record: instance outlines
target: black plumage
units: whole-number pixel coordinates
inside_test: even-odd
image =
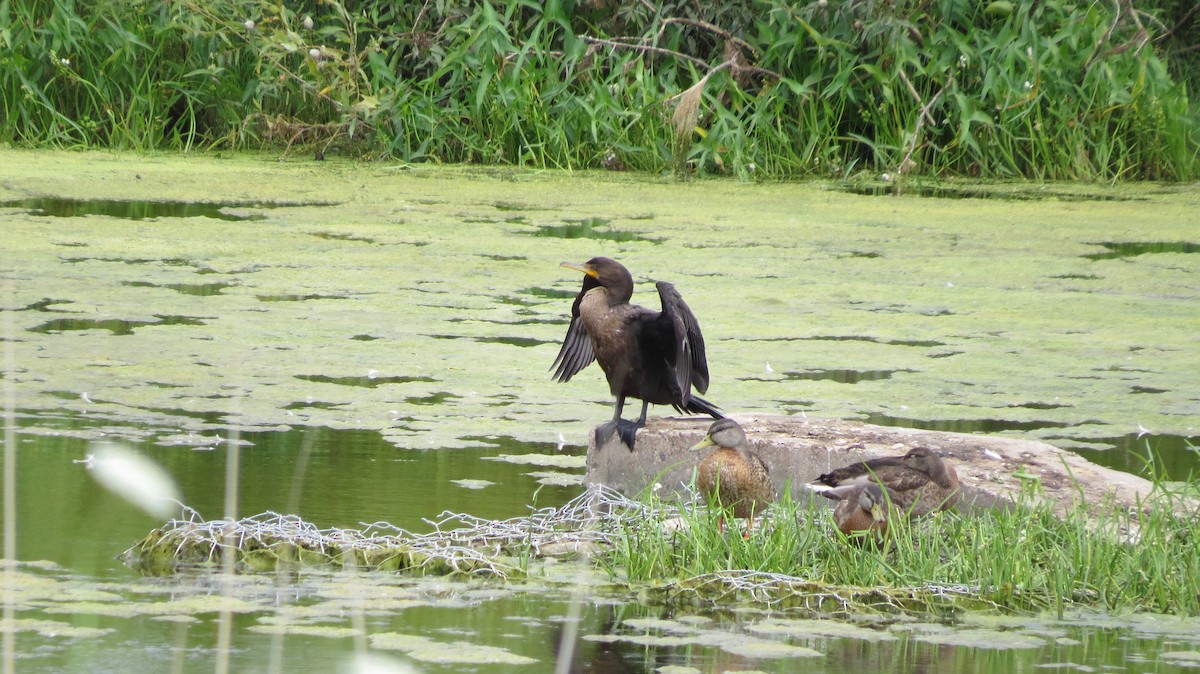
[[[582,289],[573,302],[568,331],[553,365],[554,379],[565,383],[595,359],[605,373],[616,402],[613,419],[597,429],[597,446],[602,446],[615,430],[632,452],[637,429],[645,425],[648,404],[669,404],[681,412],[708,414],[715,418],[724,418],[717,407],[691,393],[693,388],[700,393],[705,393],[710,382],[703,337],[695,316],[672,284],[660,281],[656,284],[662,307],[661,312],[631,304],[633,278],[623,265],[607,257],[596,257],[583,264],[565,262],[561,265],[585,273]],[[625,400],[630,397],[642,400],[641,414],[635,423],[621,418]]]

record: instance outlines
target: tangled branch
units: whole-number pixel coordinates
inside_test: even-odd
[[[224,554],[232,550],[237,572],[272,572],[306,566],[507,577],[520,572],[516,561],[522,554],[540,557],[588,553],[613,542],[622,523],[646,517],[647,506],[629,499],[606,487],[594,486],[562,507],[535,511],[529,516],[497,521],[446,511],[430,523],[434,531],[418,535],[384,522],[365,524],[363,529],[319,528],[296,516],[267,512],[235,521],[231,519],[205,521],[193,510],[185,508],[185,517],[167,523],[121,554],[126,564],[148,575],[167,575],[188,568],[217,567]]]

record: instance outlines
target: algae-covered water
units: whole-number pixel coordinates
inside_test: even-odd
[[[1200,431],[1200,351],[1193,345],[1200,317],[1200,188],[1138,184],[1117,188],[974,184],[886,195],[822,184],[770,185],[662,180],[640,176],[280,161],[263,156],[195,157],[4,151],[0,155],[0,331],[15,470],[17,573],[5,577],[21,671],[190,671],[210,668],[218,652],[229,652],[231,671],[334,671],[366,652],[424,671],[552,671],[566,642],[577,671],[896,671],[1134,667],[1168,672],[1198,662],[1197,624],[1168,618],[1073,615],[1064,619],[805,622],[795,615],[749,607],[681,611],[645,606],[572,570],[524,586],[341,574],[288,579],[244,577],[231,589],[210,578],[142,579],[120,565],[115,556],[159,523],[96,486],[86,467],[95,440],[118,440],[165,466],[180,483],[184,503],[210,519],[225,515],[228,441],[240,442],[238,516],[268,511],[298,514],[323,528],[384,521],[419,532],[446,510],[499,519],[562,503],[578,493],[587,433],[611,414],[606,384],[594,366],[563,386],[548,376],[580,278],[557,264],[605,254],[625,262],[638,282],[634,301],[656,306],[652,280],[672,280],[701,320],[714,381],[706,397],[729,411],[773,412],[1040,438],[1128,472],[1154,469],[1178,481],[1200,467],[1191,445]]]

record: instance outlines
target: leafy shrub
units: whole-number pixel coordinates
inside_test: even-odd
[[[1195,178],[1200,134],[1197,111],[1161,54],[1190,58],[1191,14],[1172,0],[1159,0],[1172,25],[1124,0],[1110,5],[1041,0],[965,3],[948,0],[741,0],[725,3],[620,1],[446,0],[424,3],[335,0],[287,5],[259,0],[10,0],[0,5],[0,142],[125,148],[280,147],[417,161],[506,163],[526,166],[727,173],[744,177],[845,176],[860,172],[1058,179]]]

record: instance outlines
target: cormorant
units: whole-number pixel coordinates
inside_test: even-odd
[[[573,302],[568,331],[554,363],[554,379],[564,383],[593,361],[597,361],[607,377],[612,395],[616,397],[614,417],[595,431],[598,449],[616,432],[629,449],[633,450],[636,431],[645,425],[648,404],[671,404],[677,411],[708,414],[719,419],[724,417],[714,405],[691,393],[693,387],[702,394],[707,390],[709,379],[703,338],[696,318],[673,285],[662,281],[656,283],[662,306],[662,312],[631,304],[633,277],[623,265],[608,257],[595,257],[583,264],[564,262],[560,266],[584,272],[583,287]],[[642,399],[641,414],[636,422],[625,421],[621,415],[627,397]]]

